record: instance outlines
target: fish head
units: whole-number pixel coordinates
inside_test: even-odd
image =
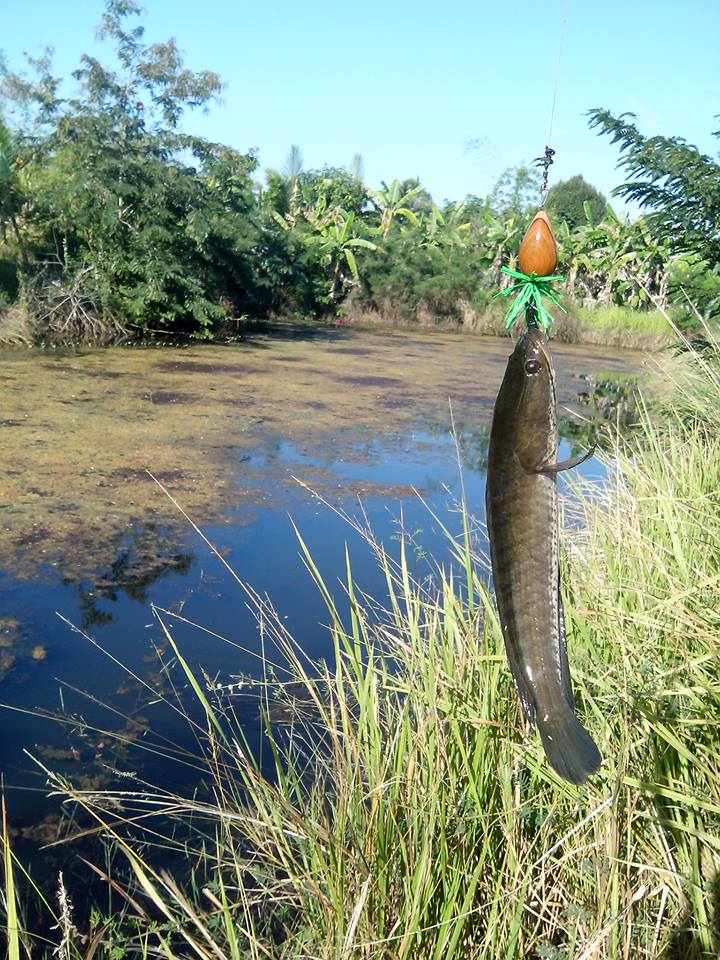
[[[505,394],[503,404],[515,424],[517,449],[526,463],[543,463],[554,454],[557,441],[557,424],[554,368],[546,337],[535,326],[520,337],[509,360],[501,393]]]

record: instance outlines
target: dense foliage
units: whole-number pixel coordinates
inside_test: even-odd
[[[615,118],[608,110],[595,109],[590,112],[590,125],[611,136],[611,143],[619,143],[621,155],[620,165],[628,173],[629,181],[616,189],[615,193],[650,210],[647,219],[654,231],[668,238],[674,250],[698,255],[713,265],[720,264],[720,164],[680,137],[645,137],[632,121],[635,116],[627,113]],[[720,130],[713,135],[720,138]]]
[[[231,335],[244,320],[295,314],[413,322],[461,322],[474,328],[497,328],[502,309],[491,298],[506,280],[500,267],[511,266],[524,228],[538,206],[540,178],[536,169],[522,165],[505,171],[488,197],[437,206],[418,180],[393,180],[372,189],[363,183],[361,157],[354,157],[349,168],[304,169],[300,149],[293,145],[282,173],[269,169],[259,184],[257,156],[183,132],[186,112],[210,106],[222,87],[216,73],[186,70],[175,42],[146,44],[135,0],[108,0],[99,33],[114,46],[108,66],[86,55],[73,75],[77,89],[65,97],[66,84],[53,75],[50,57],[30,58],[31,78],[0,66],[0,83],[8,115],[0,121],[0,309],[0,340],[9,340],[7,314],[23,318],[20,339],[61,342],[84,340],[103,342],[130,336],[173,335],[203,337]],[[652,214],[632,223],[615,217],[600,193],[578,175],[553,187],[547,203],[559,229],[567,295],[588,305],[665,306],[673,294],[673,274],[708,313],[720,294],[720,280],[704,260],[717,258],[716,241],[702,230],[718,223],[717,166],[680,140],[645,141],[633,125],[596,110],[593,121],[621,141],[634,182],[621,191],[652,206]],[[683,156],[694,162],[691,185],[681,170]],[[673,202],[688,187],[686,203]]]
[[[604,195],[589,183],[580,174],[558,183],[549,190],[546,205],[547,211],[555,222],[566,224],[572,230],[580,228],[586,220],[599,221],[606,216],[608,204]]]

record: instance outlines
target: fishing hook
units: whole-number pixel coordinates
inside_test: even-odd
[[[532,163],[537,166],[543,168],[543,181],[541,189],[541,196],[544,197],[548,189],[548,181],[549,167],[554,163],[553,158],[555,154],[555,150],[548,145],[545,149],[544,155],[533,160]]]

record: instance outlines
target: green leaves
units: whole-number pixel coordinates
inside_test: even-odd
[[[368,190],[367,192],[380,215],[380,230],[382,237],[386,238],[392,226],[393,222],[398,216],[415,226],[419,225],[419,218],[416,211],[412,209],[412,204],[424,191],[419,183],[407,190],[406,184],[394,179],[389,186],[383,181],[381,190]]]
[[[107,4],[101,32],[115,46],[113,67],[86,55],[74,75],[79,88],[74,99],[43,104],[45,124],[32,140],[27,131],[17,137],[33,167],[28,191],[24,196],[10,150],[13,140],[0,129],[0,219],[11,224],[21,250],[24,233],[35,254],[27,306],[42,320],[40,334],[45,339],[111,339],[119,327],[130,325],[137,331],[166,330],[206,338],[231,316],[268,311],[268,291],[260,270],[265,238],[252,215],[255,205],[251,174],[256,165],[255,156],[176,131],[183,112],[210,102],[221,86],[214,73],[188,71],[174,42],[146,44],[142,28],[127,23],[139,10],[134,3],[119,0]],[[48,80],[36,85],[7,74],[2,83],[21,106],[40,102],[42,91],[51,90]],[[68,323],[65,308],[58,314],[55,291],[72,291],[76,322]],[[46,263],[48,250],[59,251],[50,268]]]
[[[555,227],[566,223],[572,232],[587,222],[591,224],[601,221],[604,217],[608,206],[606,197],[579,174],[569,179],[554,184],[549,190],[545,207]]]
[[[350,248],[346,247],[343,251],[344,256],[347,264],[355,281],[359,280],[359,274],[355,257]]]
[[[615,194],[637,203],[647,210],[646,219],[656,239],[666,239],[674,252],[692,252],[712,265],[720,262],[720,164],[680,137],[657,136],[648,138],[641,133],[633,121],[635,116],[628,112],[616,117],[607,110],[595,108],[589,112],[591,128],[597,128],[600,134],[610,136],[612,144],[619,144],[621,158],[619,164],[628,174],[628,181],[615,190]],[[720,136],[720,130],[713,135]]]
[[[349,270],[352,281],[359,282],[359,272],[354,250],[363,249],[374,251],[378,249],[377,244],[365,237],[359,236],[357,232],[362,229],[362,224],[353,212],[347,212],[338,207],[327,211],[325,201],[319,201],[314,211],[305,211],[305,218],[312,226],[315,232],[308,240],[317,245],[324,255],[330,274],[328,297],[330,302],[336,302],[342,294],[349,281],[347,276],[343,272],[343,263]]]
[[[636,307],[641,306],[651,294],[663,307],[668,300],[668,273],[671,260],[671,249],[667,238],[656,238],[645,218],[640,218],[633,223],[619,219],[609,207],[604,219],[597,223],[588,221],[573,232],[565,227],[564,245],[569,254],[568,287],[576,296],[606,304],[611,303]]]

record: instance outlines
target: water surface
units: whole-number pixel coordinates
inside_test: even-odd
[[[0,696],[1,762],[14,822],[28,838],[51,840],[58,830],[57,808],[47,802],[43,776],[23,750],[81,784],[109,783],[120,769],[179,784],[192,773],[140,750],[147,727],[182,744],[187,731],[153,696],[169,682],[158,666],[154,648],[166,646],[150,604],[169,609],[235,643],[234,647],[177,619],[172,627],[187,659],[220,683],[258,673],[259,630],[243,593],[179,511],[178,503],[218,548],[239,576],[271,601],[310,658],[329,655],[327,616],[301,560],[292,516],[330,585],[342,577],[348,543],[358,587],[380,598],[385,588],[370,551],[359,535],[321,500],[364,519],[391,550],[396,549],[401,525],[414,542],[412,561],[417,576],[432,575],[432,559],[448,559],[447,542],[417,493],[457,531],[460,482],[453,426],[458,440],[468,507],[480,522],[484,516],[484,461],[492,406],[512,344],[508,341],[454,335],[369,332],[340,328],[271,331],[235,345],[52,353],[33,351],[0,353],[2,472],[0,484]],[[639,354],[555,345],[560,410],[573,410],[593,379],[639,372]],[[144,690],[88,640],[88,636],[150,684]],[[62,726],[39,715],[37,711],[60,711],[69,719]],[[129,746],[118,752],[109,733],[121,731]],[[583,467],[588,476],[601,476],[601,468],[593,461]],[[258,713],[248,701],[247,720],[255,723]]]

